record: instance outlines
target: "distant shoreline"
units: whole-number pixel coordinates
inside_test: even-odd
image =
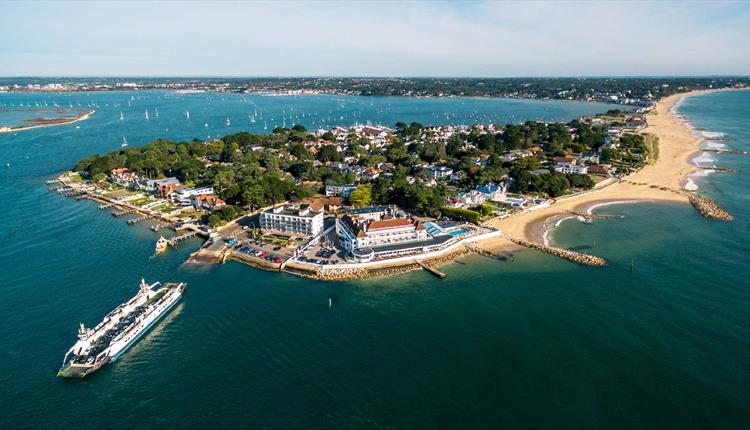
[[[55,126],[71,124],[88,119],[96,110],[90,110],[73,118],[61,118],[46,120],[43,122],[31,125],[26,125],[14,127],[0,127],[0,133],[9,133],[28,130],[38,128],[50,127]]]

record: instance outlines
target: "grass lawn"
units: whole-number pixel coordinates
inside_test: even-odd
[[[128,202],[130,204],[137,206],[141,206],[148,203],[152,201],[150,197],[143,197],[141,198],[135,199]]]
[[[130,195],[132,194],[129,191],[121,189],[110,192],[104,195],[104,197],[112,199],[118,198]]]

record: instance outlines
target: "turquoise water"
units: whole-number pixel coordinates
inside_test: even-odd
[[[0,136],[0,162],[12,165],[0,171],[0,193],[5,209],[1,223],[0,344],[0,428],[162,428],[166,427],[339,428],[681,428],[746,428],[750,420],[750,296],[748,274],[750,204],[746,190],[749,156],[722,154],[716,164],[737,169],[735,174],[703,177],[698,184],[738,218],[734,223],[707,222],[688,206],[656,204],[610,206],[600,212],[626,215],[624,219],[599,220],[592,224],[566,223],[553,235],[557,243],[606,257],[611,264],[603,269],[581,267],[546,255],[523,251],[507,262],[476,257],[443,268],[449,277],[442,281],[422,272],[349,283],[316,283],[289,275],[262,272],[234,263],[206,269],[181,265],[198,241],[151,259],[155,237],[146,224],[133,226],[98,210],[96,203],[65,199],[47,191],[43,181],[87,154],[118,148],[124,134],[133,146],[163,135],[187,138],[250,128],[236,119],[247,115],[246,95],[150,93],[59,95],[90,99],[101,106],[91,119],[82,123]],[[56,379],[56,369],[74,338],[78,322],[97,323],[106,312],[135,293],[140,278],[189,282],[184,301],[121,359],[81,382]],[[518,105],[517,101],[345,98],[345,106],[374,122],[431,121],[433,109],[472,112],[466,115],[558,117],[568,120],[595,108],[574,103]],[[680,109],[698,127],[728,133],[730,147],[750,150],[750,91],[699,96],[686,101]],[[315,111],[307,103],[336,108],[338,97],[316,97],[277,107],[274,103],[292,103],[289,98],[263,97],[264,109]],[[159,121],[143,121],[145,99],[160,111]],[[1,104],[43,95],[3,94]],[[118,118],[129,94],[135,96],[123,125]],[[180,114],[188,108],[198,127]]]

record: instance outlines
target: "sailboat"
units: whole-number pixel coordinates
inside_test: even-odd
[[[146,108],[145,113],[145,120],[149,120],[148,110]]]
[[[155,108],[155,118],[159,119],[157,118],[159,118],[158,108]]]
[[[230,119],[227,117],[226,121],[226,125],[229,126],[231,125]]]
[[[189,121],[190,117],[189,111],[186,111],[185,114],[187,119],[188,119]]]
[[[122,112],[120,112],[120,121],[124,121],[124,117]]]
[[[121,147],[127,147],[128,145],[128,143],[124,135],[123,138],[123,144],[122,142]]]

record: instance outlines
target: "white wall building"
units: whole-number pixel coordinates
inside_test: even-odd
[[[566,174],[587,174],[589,168],[586,166],[571,164],[562,163],[555,167],[555,171]]]
[[[176,202],[181,205],[191,205],[195,197],[199,195],[206,194],[213,195],[214,191],[212,187],[203,187],[195,188],[187,187],[175,191],[172,196],[172,199]]]
[[[293,234],[298,234],[315,237],[322,233],[324,225],[324,218],[323,211],[317,212],[313,211],[309,206],[305,205],[298,207],[281,205],[264,212],[260,216],[260,223],[261,229],[265,232],[271,232],[275,231]]]
[[[357,185],[326,185],[325,190],[325,196],[335,196],[348,197],[351,193],[353,191],[357,189]]]
[[[399,244],[428,240],[429,236],[424,226],[412,218],[395,218],[376,220],[370,219],[362,220],[349,215],[337,219],[336,231],[343,247],[349,251],[359,248]]]
[[[436,180],[448,177],[453,174],[453,169],[445,166],[432,166],[427,169],[428,173],[431,178]]]

